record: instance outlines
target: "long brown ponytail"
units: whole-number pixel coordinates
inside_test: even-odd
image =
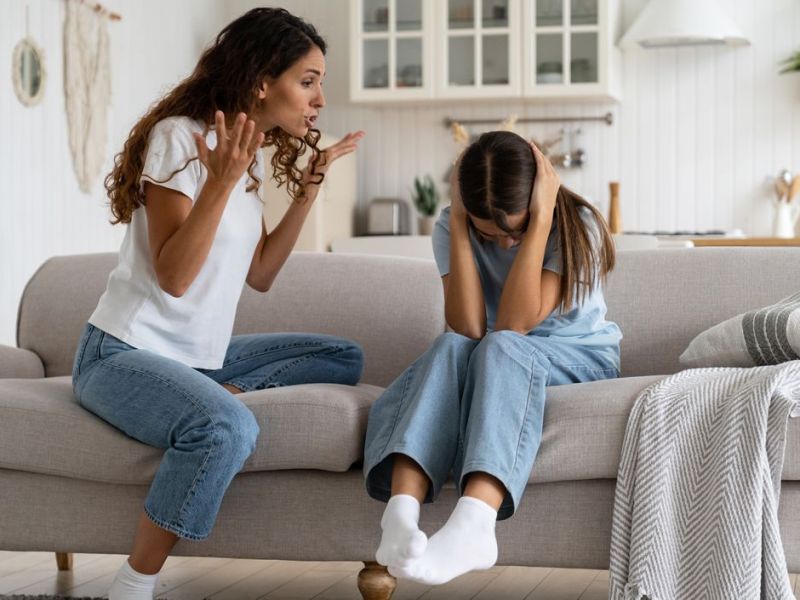
[[[607,274],[615,267],[615,246],[606,222],[602,215],[591,203],[562,185],[557,196],[555,216],[559,233],[559,240],[562,252],[564,285],[561,290],[561,309],[566,310],[572,306],[574,301],[581,305],[590,293],[599,285],[605,282]],[[581,211],[589,211],[589,216],[581,215]],[[587,219],[592,225],[587,225]]]

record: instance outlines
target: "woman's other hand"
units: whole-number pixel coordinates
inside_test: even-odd
[[[365,131],[358,131],[349,133],[336,143],[322,150],[320,158],[315,167],[312,174],[310,164],[303,170],[303,183],[314,185],[314,178],[320,174],[325,174],[333,163],[340,158],[354,152],[358,147],[359,142],[365,135]]]
[[[550,161],[544,155],[535,144],[531,143],[531,147],[537,166],[537,171],[530,199],[529,208],[532,220],[544,220],[548,222],[552,220],[558,192],[561,185],[560,179]]]
[[[213,150],[209,149],[203,136],[198,133],[194,134],[199,159],[208,171],[208,180],[230,187],[234,186],[246,171],[264,140],[264,132],[254,134],[255,124],[253,120],[248,120],[245,113],[238,113],[230,132],[227,129],[224,112],[216,110],[215,121],[217,144]]]

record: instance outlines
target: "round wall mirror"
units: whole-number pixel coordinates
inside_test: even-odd
[[[27,36],[17,44],[13,53],[13,60],[12,75],[15,92],[21,103],[26,106],[34,106],[40,102],[44,94],[46,76],[42,50]]]

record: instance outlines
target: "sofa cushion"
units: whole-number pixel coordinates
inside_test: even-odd
[[[800,348],[800,292],[792,295],[766,307],[739,314],[704,331],[694,338],[679,359],[682,365],[692,368],[703,367],[745,367],[771,365],[798,359]]]
[[[74,396],[69,376],[41,379],[0,379],[0,467],[87,480],[126,484],[147,484],[153,479],[163,451],[135,441],[81,407]],[[239,397],[254,413],[261,429],[256,451],[246,462],[243,471],[260,471],[290,469],[315,469],[329,471],[345,471],[361,459],[369,407],[383,389],[368,385],[348,386],[328,384],[314,384],[264,390],[243,394]]]
[[[0,378],[40,378],[44,376],[44,369],[41,359],[32,351],[0,344]]]
[[[713,248],[665,249],[618,252],[615,269],[609,274],[605,297],[608,308],[608,319],[617,323],[624,335],[621,345],[622,375],[635,376],[675,373],[683,369],[678,358],[694,337],[715,324],[741,313],[769,305],[797,291],[797,283],[800,279],[800,248],[717,247]]]
[[[260,293],[245,285],[237,309],[233,334],[284,332],[308,332],[335,335],[355,341],[363,348],[365,358],[362,382],[386,387],[445,330],[442,285],[433,261],[399,257],[293,252],[267,294]],[[109,273],[119,262],[116,253],[53,257],[44,263],[28,282],[20,302],[18,325],[18,345],[39,355],[47,377],[71,374],[77,344],[87,321],[106,287]],[[60,300],[54,310],[54,297]]]
[[[628,417],[638,395],[651,384],[663,378],[663,376],[640,376],[553,387],[548,388],[542,443],[529,480],[536,483],[574,480],[616,478],[619,459]],[[782,480],[800,481],[800,418],[789,419]]]
[[[161,459],[162,451],[135,441],[80,407],[73,394],[69,376],[43,379],[0,379],[0,467],[110,483],[149,484]],[[363,384],[355,387],[319,384],[256,391],[239,396],[253,411],[262,429],[255,453],[246,461],[243,472],[297,469],[313,469],[338,472],[345,471],[361,459],[369,409],[383,388]],[[664,376],[643,376],[550,387],[547,391],[543,440],[529,480],[536,483],[593,479],[615,479],[629,412],[640,392]],[[782,480],[800,481],[800,419],[790,419]]]

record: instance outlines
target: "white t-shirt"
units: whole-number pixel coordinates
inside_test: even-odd
[[[172,297],[160,288],[153,266],[148,238],[147,214],[143,207],[134,211],[119,253],[119,263],[110,275],[106,289],[88,322],[136,348],[148,350],[195,368],[216,369],[222,366],[231,335],[237,305],[262,228],[262,202],[255,191],[246,192],[249,176],[246,171],[230,195],[209,253],[197,277],[181,297]],[[170,117],[156,123],[150,135],[140,184],[149,181],[184,194],[195,202],[207,178],[206,168],[197,160],[190,161],[185,169],[172,175],[198,153],[192,132],[204,133],[204,123],[185,117]],[[259,152],[253,173],[264,182],[264,171]],[[211,130],[205,137],[210,149],[216,146],[216,134]]]

